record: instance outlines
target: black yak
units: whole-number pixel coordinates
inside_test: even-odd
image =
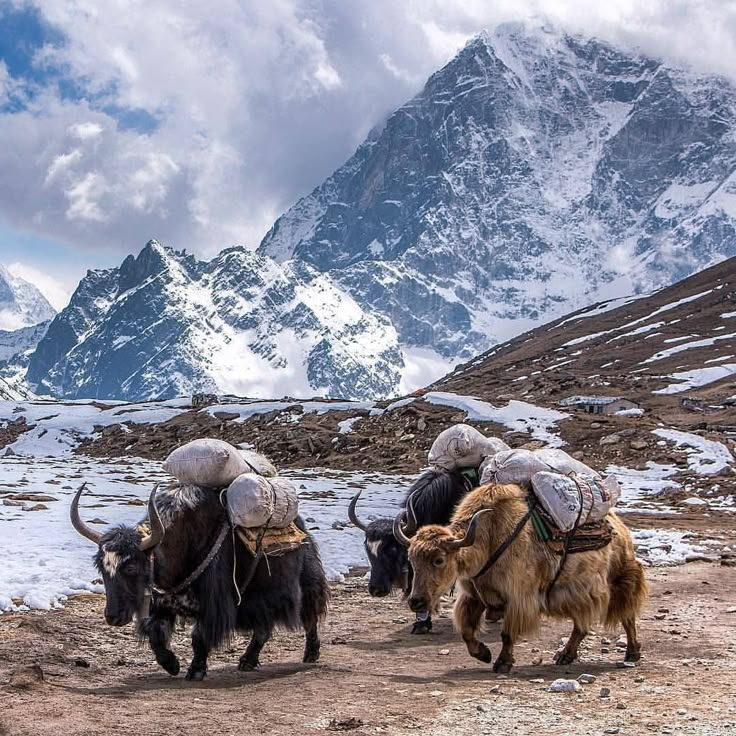
[[[348,515],[351,522],[365,533],[364,544],[371,568],[368,589],[370,596],[381,597],[388,595],[394,587],[399,587],[406,595],[411,587],[412,574],[406,549],[395,539],[393,531],[393,519],[378,519],[366,524],[357,517],[356,507],[360,491],[352,499],[348,508]],[[409,489],[404,501],[405,507],[410,499],[417,526],[448,523],[457,504],[478,483],[477,474],[474,470],[465,471],[455,470],[451,471],[434,469],[422,474]],[[429,612],[418,612],[411,633],[423,634],[432,630],[432,620]]]
[[[193,618],[192,641],[193,657],[185,678],[198,681],[206,676],[209,651],[227,642],[235,631],[252,633],[251,640],[239,663],[239,670],[251,670],[258,666],[259,653],[277,625],[292,629],[303,628],[307,636],[303,662],[317,662],[321,650],[317,624],[327,613],[329,590],[316,544],[308,533],[301,545],[278,556],[257,559],[235,535],[217,492],[192,486],[174,486],[157,493],[155,487],[148,501],[149,534],[139,527],[119,525],[101,534],[82,522],[78,507],[84,485],[78,490],[71,507],[71,522],[79,533],[99,546],[94,561],[103,579],[107,598],[104,618],[112,626],[126,626],[137,613],[139,636],[148,640],[157,661],[170,675],[178,675],[181,664],[168,645],[177,617]]]

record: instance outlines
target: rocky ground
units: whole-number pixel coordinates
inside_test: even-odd
[[[76,598],[62,611],[0,616],[0,732],[3,736],[117,734],[129,736],[205,732],[217,734],[315,734],[345,731],[355,734],[535,734],[736,734],[736,698],[733,687],[736,664],[736,568],[700,563],[674,568],[649,568],[651,595],[640,625],[645,657],[636,668],[619,668],[622,657],[616,633],[598,632],[587,639],[579,664],[556,668],[550,659],[569,629],[567,622],[546,622],[538,635],[518,644],[517,666],[509,676],[498,675],[469,657],[446,617],[440,618],[432,635],[419,637],[408,634],[410,615],[399,598],[368,599],[363,579],[353,578],[335,586],[331,614],[323,629],[323,655],[318,665],[301,664],[302,637],[295,634],[280,634],[265,648],[260,671],[239,674],[235,663],[245,644],[240,640],[213,658],[207,681],[196,685],[159,671],[147,649],[138,644],[130,628],[114,629],[103,625],[101,597]],[[549,693],[550,682],[560,677],[575,679],[586,673],[595,679],[576,693]],[[494,652],[499,650],[499,631],[494,624],[485,637]],[[189,652],[185,632],[177,633],[176,648],[182,656]]]

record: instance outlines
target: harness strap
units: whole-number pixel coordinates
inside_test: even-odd
[[[501,557],[513,542],[532,516],[532,513],[537,503],[536,497],[530,501],[528,511],[520,520],[509,536],[499,546],[490,557],[483,567],[472,579],[474,581],[486,573]]]
[[[565,563],[567,559],[570,545],[577,531],[580,524],[583,508],[583,493],[575,474],[570,474],[570,478],[574,479],[579,496],[580,505],[576,520],[572,529],[567,533],[564,544],[560,562],[554,577],[548,586],[545,592],[546,599],[548,599],[561,574]]]
[[[230,527],[229,521],[225,521],[221,527],[216,539],[208,554],[196,569],[180,583],[169,590],[163,589],[155,585],[152,574],[151,588],[158,593],[162,594],[175,595],[185,590],[202,575],[212,562],[219,552],[221,548]],[[153,566],[153,557],[152,559],[152,568]]]

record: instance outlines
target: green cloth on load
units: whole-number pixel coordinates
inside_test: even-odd
[[[471,485],[469,486],[472,488],[477,488],[480,484],[480,478],[479,473],[477,468],[470,467],[460,469],[460,473],[466,478]]]

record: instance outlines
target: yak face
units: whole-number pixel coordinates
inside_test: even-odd
[[[101,538],[95,558],[95,564],[104,582],[106,596],[105,617],[107,624],[114,626],[123,626],[131,622],[135,613],[142,609],[147,580],[149,560],[146,552],[140,550],[141,536],[134,528],[120,526],[106,533]]]
[[[420,529],[412,539],[408,554],[413,571],[413,580],[408,602],[410,609],[415,612],[428,611],[433,612],[437,610],[442,596],[449,591],[457,576],[457,555],[456,540],[444,528],[437,526],[428,526]]]
[[[365,530],[365,548],[370,564],[370,575],[368,587],[369,594],[374,597],[383,597],[388,595],[394,587],[403,587],[407,573],[407,551],[394,537],[392,529],[392,520],[380,519],[369,524]]]

